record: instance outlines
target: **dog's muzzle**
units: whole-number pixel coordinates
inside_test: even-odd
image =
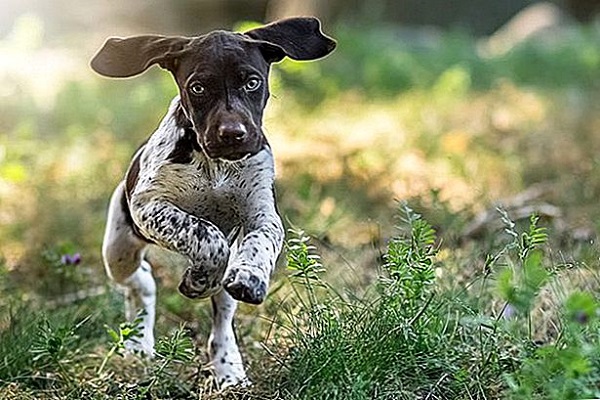
[[[211,129],[206,134],[206,139],[200,141],[204,150],[208,157],[215,159],[224,159],[230,161],[236,161],[253,155],[257,153],[262,149],[264,141],[262,137],[262,133],[256,129],[249,128],[241,123],[236,122],[234,123],[225,123],[221,124],[216,128]]]

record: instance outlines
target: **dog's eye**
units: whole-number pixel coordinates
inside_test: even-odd
[[[244,85],[244,90],[248,91],[246,92],[251,92],[256,90],[260,87],[262,82],[259,78],[255,77],[251,77]]]
[[[202,85],[198,82],[193,82],[189,87],[190,92],[195,95],[199,96],[204,94],[205,90],[204,86]]]

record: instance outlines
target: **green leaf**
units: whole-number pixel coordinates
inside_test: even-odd
[[[515,303],[515,295],[516,289],[514,285],[514,273],[511,267],[505,267],[498,273],[497,280],[497,288],[501,298],[510,303],[513,304]]]
[[[120,341],[120,338],[118,333],[114,330],[110,328],[107,328],[107,333],[108,333],[110,337],[112,342],[117,343]]]
[[[572,321],[582,322],[582,318],[588,320],[595,317],[599,305],[591,293],[578,291],[571,294],[566,300],[565,305],[567,317]]]
[[[546,282],[549,276],[549,274],[543,266],[542,264],[543,254],[540,250],[536,250],[530,253],[529,253],[523,264],[524,278],[524,283],[527,289],[534,294],[537,294],[542,287]]]

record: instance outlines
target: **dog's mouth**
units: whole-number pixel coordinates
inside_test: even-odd
[[[248,139],[241,143],[233,145],[231,144],[225,144],[218,141],[207,138],[204,140],[200,139],[201,146],[207,156],[212,159],[221,159],[229,161],[239,161],[257,154],[263,147],[263,140],[255,135],[253,139]]]
[[[247,152],[234,152],[212,151],[207,149],[206,153],[209,158],[214,159],[224,160],[233,162],[237,161],[241,161],[253,155],[253,153]]]
[[[247,158],[253,154],[247,151],[244,152],[240,151],[232,151],[225,149],[223,149],[207,147],[205,150],[207,156],[212,159],[221,159],[229,161],[240,161]]]

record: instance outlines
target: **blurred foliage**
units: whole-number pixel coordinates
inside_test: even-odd
[[[342,28],[336,31],[337,51],[330,57],[319,63],[301,63],[286,59],[281,65],[281,78],[286,86],[306,97],[305,104],[317,105],[319,100],[350,89],[359,91],[370,97],[395,96],[400,92],[410,90],[431,90],[438,94],[459,95],[470,90],[480,91],[492,89],[503,79],[520,85],[554,89],[572,86],[586,88],[599,87],[600,55],[600,34],[597,28],[590,26],[569,30],[557,37],[540,38],[519,43],[505,53],[485,55],[485,39],[478,40],[459,31],[441,34],[436,31],[418,30],[412,31],[395,30]]]

